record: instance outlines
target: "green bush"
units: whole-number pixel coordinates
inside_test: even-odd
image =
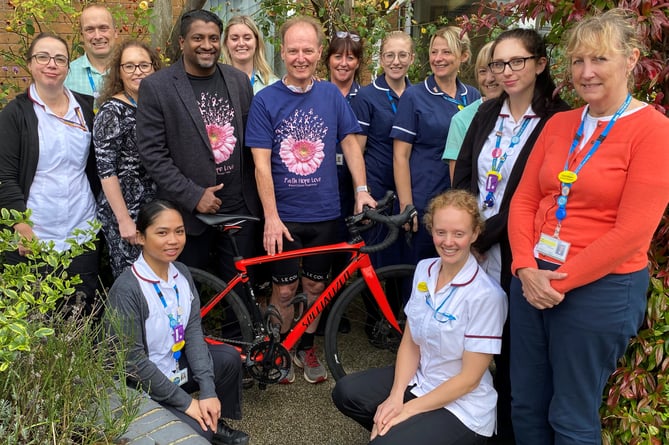
[[[81,241],[69,240],[70,249],[61,253],[54,251],[52,243],[29,242],[20,239],[10,227],[19,222],[30,223],[29,214],[0,209],[0,258],[4,252],[15,251],[19,242],[31,249],[27,262],[16,265],[3,265],[0,271],[0,436],[3,444],[12,445],[52,444],[57,445],[111,443],[125,431],[137,412],[138,396],[128,390],[125,385],[125,356],[123,351],[116,351],[114,340],[105,336],[100,325],[93,316],[82,315],[80,306],[72,305],[69,298],[65,305],[63,298],[75,296],[74,286],[81,281],[78,276],[69,276],[66,270],[74,257],[94,247],[95,236],[100,224],[94,224],[91,230],[74,233],[74,237]],[[112,412],[111,405],[120,402],[120,408]]]

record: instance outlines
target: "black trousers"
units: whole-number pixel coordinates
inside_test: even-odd
[[[230,345],[209,345],[209,350],[212,357],[214,368],[214,379],[217,396],[221,403],[221,417],[235,419],[241,419],[242,377],[242,366],[239,353]],[[214,432],[210,430],[204,432],[196,420],[170,405],[160,404],[186,423],[196,432],[208,440],[212,441]],[[185,356],[180,361],[180,366],[188,366],[189,376],[189,381],[181,387],[187,392],[192,393],[198,391],[199,387],[192,377],[192,373]]]
[[[478,445],[487,443],[487,438],[472,431],[447,409],[442,408],[416,415],[394,426],[383,436],[377,436],[369,445]],[[393,367],[376,368],[346,376],[338,380],[332,394],[333,402],[342,413],[351,418],[371,432],[373,425],[373,419],[379,404],[386,400],[392,387],[394,375],[394,366]],[[405,403],[415,397],[407,387],[404,398]]]

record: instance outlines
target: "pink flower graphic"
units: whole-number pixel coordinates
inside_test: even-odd
[[[319,139],[314,141],[306,140],[297,140],[290,136],[281,142],[280,151],[280,157],[290,172],[301,176],[305,176],[313,174],[321,164],[325,156],[324,151],[324,143]]]
[[[236,144],[236,138],[234,135],[234,128],[229,123],[225,123],[222,127],[215,124],[206,125],[206,128],[214,156],[216,164],[219,164],[229,159],[233,152]]]

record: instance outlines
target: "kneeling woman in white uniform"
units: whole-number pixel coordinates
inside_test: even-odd
[[[241,388],[242,366],[239,354],[230,345],[209,345],[205,343],[201,327],[199,298],[189,271],[185,265],[175,261],[184,248],[186,238],[184,224],[180,213],[171,202],[157,200],[144,205],[140,210],[136,222],[137,238],[142,247],[142,252],[137,260],[117,278],[109,292],[108,305],[109,322],[112,328],[120,333],[121,344],[127,348],[126,366],[129,384],[145,390],[151,398],[165,407],[191,426],[193,430],[210,441],[221,444],[244,445],[249,441],[248,435],[229,427],[220,417],[241,419]],[[198,398],[192,398],[191,393],[199,390]]]
[[[346,376],[338,381],[333,393],[333,400],[340,411],[371,431],[370,443],[374,445],[389,444],[484,444],[495,430],[497,397],[488,368],[494,355],[500,352],[502,331],[508,308],[505,293],[479,266],[470,249],[483,227],[476,198],[467,191],[449,190],[430,201],[424,220],[440,257],[419,261],[414,277],[411,296],[405,309],[407,322],[394,367],[373,369]]]

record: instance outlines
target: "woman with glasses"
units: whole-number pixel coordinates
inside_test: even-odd
[[[161,67],[161,62],[156,52],[144,43],[134,40],[126,40],[116,49],[111,59],[104,86],[98,99],[98,103],[102,104],[96,116],[93,131],[93,141],[95,149],[98,173],[101,179],[103,192],[98,197],[98,215],[109,251],[109,262],[115,278],[136,260],[140,250],[137,244],[135,221],[140,207],[155,197],[155,185],[140,162],[136,142],[136,123],[135,118],[139,85],[143,79]]]
[[[460,110],[480,98],[477,88],[462,83],[457,76],[462,64],[467,62],[471,55],[469,38],[458,27],[450,26],[437,30],[430,40],[429,53],[429,61],[432,72],[423,82],[408,88],[397,108],[397,112],[390,135],[394,140],[394,177],[401,210],[410,203],[415,206],[419,215],[414,224],[415,235],[413,239],[413,262],[433,256],[434,250],[429,233],[418,222],[424,213],[429,200],[450,187],[449,169],[441,160],[452,117]]]
[[[380,44],[379,60],[383,71],[371,84],[361,88],[358,93],[351,101],[351,106],[358,119],[362,132],[356,136],[360,145],[363,149],[369,192],[377,200],[383,197],[387,190],[396,190],[393,172],[393,141],[390,134],[401,97],[411,84],[407,76],[408,69],[414,61],[414,43],[410,36],[402,31],[392,31],[387,34]],[[406,244],[401,236],[394,245],[380,253],[371,255],[376,267],[406,262]],[[378,226],[363,234],[366,239],[384,239],[387,228]]]
[[[554,93],[555,85],[551,77],[545,44],[542,38],[536,31],[529,29],[515,29],[501,33],[493,43],[489,68],[503,88],[502,94],[496,99],[485,102],[481,105],[465,137],[455,166],[453,187],[471,190],[476,195],[486,223],[486,228],[473,246],[484,268],[509,294],[511,277],[511,254],[507,227],[510,202],[522,175],[528,157],[539,134],[549,118],[557,112],[567,110],[568,106]],[[513,437],[510,414],[509,342],[507,325],[501,354],[496,357],[495,386],[498,392],[498,436],[500,440]]]
[[[223,58],[228,63],[247,74],[250,80],[254,94],[266,86],[278,80],[266,59],[264,39],[257,26],[250,16],[243,15],[231,17],[224,30]]]
[[[0,132],[2,139],[0,146],[0,208],[13,209],[23,212],[30,208],[32,225],[17,223],[13,228],[21,237],[54,243],[56,250],[63,251],[70,249],[66,239],[74,238],[73,231],[77,229],[90,229],[89,222],[95,219],[96,208],[95,197],[100,188],[95,168],[94,152],[91,143],[91,130],[93,123],[93,98],[69,90],[63,86],[69,67],[68,46],[64,39],[54,34],[42,33],[35,37],[29,46],[26,59],[32,82],[25,93],[19,95],[0,112]],[[98,253],[97,248],[75,258],[68,269],[70,275],[79,274],[83,282],[75,287],[84,294],[85,310],[90,311],[94,302],[98,279]],[[14,264],[24,261],[29,250],[21,244],[16,252],[5,252],[5,263]]]
[[[494,431],[496,395],[488,368],[494,354],[500,351],[503,325],[507,314],[507,299],[502,289],[480,267],[470,249],[484,227],[476,197],[463,190],[450,190],[432,199],[427,208],[424,220],[439,256],[419,262],[415,272],[410,299],[405,308],[407,319],[395,366],[373,369],[346,376],[338,381],[333,392],[333,401],[340,411],[371,431],[370,444],[377,445],[412,443],[454,445],[484,444]]]
[[[600,410],[604,388],[629,342],[641,325],[647,305],[648,271],[648,246],[669,201],[669,159],[667,152],[669,121],[653,107],[631,96],[635,68],[643,51],[636,18],[616,8],[605,13],[585,18],[574,26],[567,40],[565,53],[575,91],[586,104],[578,109],[556,115],[548,121],[535,144],[511,204],[509,219],[514,278],[511,284],[511,362],[513,423],[517,444],[602,444]]]

